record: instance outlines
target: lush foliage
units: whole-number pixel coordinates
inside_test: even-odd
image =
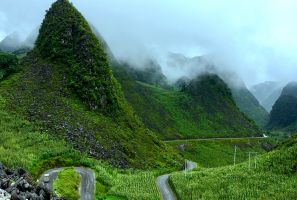
[[[49,64],[49,62],[37,59],[33,54],[33,58],[27,56],[23,62],[24,71],[17,74],[14,81],[7,80],[8,85],[0,84],[1,93],[7,101],[6,109],[11,112],[14,112],[37,125],[42,133],[47,133],[55,138],[59,139],[63,138],[76,149],[88,154],[98,159],[104,159],[116,166],[123,167],[127,167],[131,166],[140,168],[157,167],[164,167],[167,165],[173,167],[179,167],[179,156],[169,147],[155,137],[153,133],[148,130],[141,125],[128,125],[125,123],[116,123],[110,118],[97,112],[91,111],[67,88],[64,77],[65,71],[62,65]]]
[[[79,199],[79,191],[80,177],[73,167],[69,168],[67,168],[60,171],[54,183],[54,191],[59,195],[57,196],[62,197],[68,200],[75,200]]]
[[[180,198],[185,200],[194,199],[275,199],[297,199],[297,194],[296,190],[297,184],[297,177],[296,173],[297,159],[297,141],[295,137],[289,141],[270,153],[259,156],[252,159],[251,163],[245,162],[234,167],[226,167],[210,169],[204,169],[186,174],[182,173],[177,173],[172,176],[170,180]]]
[[[15,55],[8,53],[0,52],[0,80],[4,78],[17,70],[18,63],[18,59]]]
[[[147,84],[141,82],[137,82],[130,78],[122,65],[115,65],[113,68],[116,78],[120,81],[126,98],[140,117],[146,126],[158,133],[160,138],[166,139],[185,138],[214,137],[224,137],[257,135],[260,131],[255,124],[239,111],[232,99],[232,96],[229,90],[218,77],[212,77],[207,76],[203,79],[199,79],[188,86],[187,91],[178,91],[171,88],[165,89],[160,87]]]
[[[158,174],[166,172],[150,172],[127,170],[129,171],[122,170],[120,171],[96,160],[88,158],[86,155],[75,150],[63,140],[55,139],[46,133],[40,134],[40,127],[39,127],[19,116],[5,110],[7,100],[1,96],[0,101],[0,145],[0,161],[10,167],[21,167],[29,171],[33,175],[35,180],[44,172],[49,169],[58,167],[77,166],[84,166],[93,169],[96,173],[96,199],[138,199],[155,199],[159,192],[156,192],[155,178]],[[6,86],[10,86],[11,78],[10,80],[6,80],[1,83],[1,89]],[[134,191],[132,194],[130,189],[125,186],[127,183]],[[17,80],[15,75],[12,79]]]
[[[247,88],[243,87],[244,88],[232,88],[232,93],[234,100],[241,111],[256,122],[260,127],[264,127],[267,123],[269,119],[269,116],[266,110],[260,105],[258,101],[251,93]]]
[[[62,140],[58,140],[54,139],[47,134],[40,134],[39,128],[23,118],[10,112],[7,112],[5,108],[7,101],[3,96],[0,96],[0,127],[1,125],[0,134],[0,154],[1,162],[10,167],[21,167],[31,172],[35,177],[39,175],[50,168],[62,166],[83,165],[87,159],[84,155],[74,150]],[[8,81],[1,82],[2,88],[6,85]]]
[[[181,158],[173,149],[157,139],[155,135],[143,125],[126,102],[121,94],[121,89],[114,79],[103,48],[91,31],[87,23],[77,10],[66,0],[58,0],[48,12],[41,28],[35,49],[22,59],[20,66],[22,70],[12,78],[0,84],[1,95],[6,100],[5,111],[30,122],[37,127],[39,133],[46,134],[58,140],[65,140],[69,146],[96,159],[104,159],[115,166],[123,168],[133,167],[140,168],[149,168],[160,167],[179,168]],[[74,77],[72,72],[84,77],[86,82],[79,78],[77,79],[80,89],[87,93],[74,93],[73,88],[69,86],[69,79]],[[96,110],[90,109],[90,104],[86,105],[81,99],[89,98],[89,95],[102,98]],[[96,108],[97,102],[93,104]],[[93,102],[92,97],[89,102]],[[71,37],[67,34],[71,33]]]
[[[126,199],[133,200],[153,200],[160,199],[160,195],[156,185],[156,182],[157,174],[152,172],[137,172],[139,173],[119,174],[117,176],[113,182],[113,186],[111,189],[108,193],[109,195],[125,197]]]
[[[197,162],[199,166],[208,168],[209,167],[219,167],[234,164],[234,159],[235,145],[236,147],[236,164],[245,161],[249,159],[249,152],[253,152],[251,154],[252,159],[255,155],[260,155],[272,149],[274,145],[267,139],[226,139],[222,140],[207,140],[185,141],[173,141],[168,143],[178,150],[187,159]]]
[[[90,27],[82,15],[66,0],[57,0],[48,11],[40,29],[40,32],[36,44],[36,50],[42,57],[56,61],[58,60],[66,65],[69,72],[68,74],[69,83],[74,89],[80,98],[84,100],[91,109],[95,110],[99,110],[107,115],[115,116],[116,115],[126,116],[130,114],[130,118],[134,118],[131,113],[132,111],[126,104],[123,98],[120,87],[112,74],[106,53],[102,45],[93,33]]]
[[[270,129],[275,130],[281,130],[289,132],[296,132],[297,130],[297,83],[291,83],[286,86],[283,90],[281,95],[274,105],[270,115],[270,119],[268,125],[266,126]]]

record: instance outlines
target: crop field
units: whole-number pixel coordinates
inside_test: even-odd
[[[271,152],[256,157],[257,162],[244,162],[235,166],[229,166],[217,168],[206,169],[202,169],[185,174],[186,173],[175,173],[171,176],[170,181],[180,200],[203,199],[256,199],[297,199],[297,194],[296,190],[297,186],[297,176],[296,172],[297,160],[297,151],[296,138],[290,140]]]
[[[235,145],[236,147],[236,155],[235,164],[248,160],[250,156],[252,158],[257,155],[260,155],[268,151],[272,148],[273,144],[267,139],[255,139],[234,139],[212,140],[188,141],[184,141],[168,142],[171,146],[179,150],[182,155],[187,159],[197,162],[199,166],[208,168],[224,166],[234,164]]]
[[[153,200],[160,199],[160,197],[158,189],[156,185],[156,182],[157,174],[152,172],[139,172],[141,173],[125,174],[118,174],[116,177],[113,182],[113,186],[108,193],[109,194],[115,196],[125,197],[126,199],[133,200]]]

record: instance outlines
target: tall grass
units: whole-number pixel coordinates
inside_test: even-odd
[[[297,167],[297,140],[293,138],[291,140],[272,152],[258,156],[256,162],[246,162],[230,167],[231,166],[209,169],[203,169],[186,174],[182,173],[176,173],[171,176],[170,181],[180,199],[182,200],[201,199],[265,199],[285,199],[292,200],[297,199]]]
[[[79,191],[80,179],[81,179],[79,175],[72,166],[71,168],[67,168],[60,171],[57,178],[54,183],[54,189],[56,193],[57,193],[59,197],[62,197],[68,200],[75,200],[79,199]]]

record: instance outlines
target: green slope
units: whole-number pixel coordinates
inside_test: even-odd
[[[73,148],[97,159],[107,160],[114,165],[120,167],[130,167],[145,168],[170,166],[175,167],[179,166],[179,156],[174,150],[158,140],[152,132],[146,129],[125,100],[120,87],[113,75],[108,62],[107,56],[103,48],[80,13],[66,0],[57,0],[47,13],[40,30],[35,49],[21,61],[22,70],[7,83],[4,88],[0,83],[1,94],[5,100],[5,110],[9,113],[13,113],[28,120],[38,127],[41,133],[45,133],[56,139],[63,139]]]
[[[273,148],[273,144],[267,139],[260,139],[254,138],[246,139],[233,139],[211,140],[183,141],[174,141],[167,143],[169,144],[180,152],[187,159],[196,162],[199,166],[211,168],[215,167],[219,167],[234,164],[234,157],[235,145],[236,147],[236,163],[239,163],[248,160],[249,156],[248,152],[257,152],[257,156],[265,153]],[[256,156],[252,153],[252,157]]]
[[[258,101],[247,88],[243,87],[244,88],[231,88],[234,100],[241,111],[256,122],[258,126],[263,127],[267,124],[269,119],[269,115],[265,109],[260,105]]]
[[[123,66],[119,65],[113,65],[114,74],[121,84],[126,98],[130,104],[143,121],[145,125],[156,132],[160,138],[165,139],[187,138],[216,137],[248,136],[257,135],[261,132],[257,126],[243,114],[239,111],[234,102],[230,91],[226,85],[219,77],[211,75],[200,78],[193,81],[182,91],[171,88],[166,89],[141,82],[134,81],[129,75]]]
[[[240,200],[247,199],[285,199],[292,200],[297,198],[297,191],[296,193],[297,181],[296,169],[297,163],[297,138],[295,137],[270,153],[264,154],[253,159],[251,159],[251,165],[248,161],[239,165],[210,169],[202,169],[189,173],[175,173],[170,179],[171,185],[175,188],[180,200],[197,199],[236,199]]]
[[[292,82],[287,85],[283,90],[281,95],[278,99],[274,105],[270,114],[270,119],[268,125],[267,124],[268,129],[289,132],[296,132],[297,130],[297,84],[296,82]]]

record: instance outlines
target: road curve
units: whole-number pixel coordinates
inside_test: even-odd
[[[80,192],[80,199],[83,200],[94,200],[95,184],[95,177],[94,172],[88,169],[79,167],[75,167],[76,172],[81,175]],[[57,178],[58,174],[63,168],[55,168],[57,169],[52,169],[47,171],[42,175],[40,179],[40,183],[44,183],[44,180],[47,179],[49,180],[45,183],[47,187],[49,187],[53,192],[53,183],[56,178]],[[46,175],[48,175],[48,178],[46,178]]]
[[[161,194],[162,200],[175,200],[177,199],[169,184],[169,180],[170,174],[164,174],[166,175],[159,176],[157,179],[156,183]],[[192,161],[186,160],[185,164],[185,168],[184,171],[190,171],[197,167],[197,165],[196,163]]]
[[[95,176],[94,172],[88,169],[82,168],[75,168],[76,171],[81,175],[81,179],[80,190],[81,200],[94,200],[95,192]]]
[[[162,200],[176,200],[176,199],[175,195],[170,186],[168,181],[169,179],[170,174],[164,174],[166,175],[159,176],[157,179],[157,185],[161,194]]]
[[[182,141],[186,142],[191,141],[201,141],[216,140],[228,140],[229,138],[229,140],[233,139],[231,140],[242,139],[267,139],[267,135],[266,137],[241,137],[225,138],[205,138],[189,139],[180,139],[172,140],[168,140],[162,141],[167,143],[174,142],[182,142]]]

